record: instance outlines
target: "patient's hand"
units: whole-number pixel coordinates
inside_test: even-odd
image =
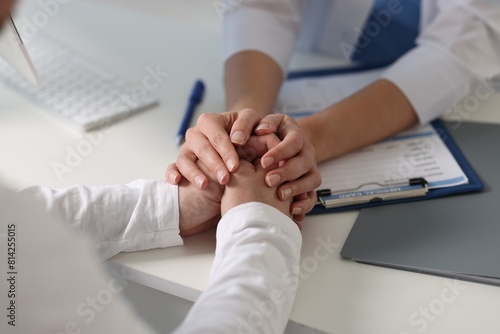
[[[220,220],[221,200],[224,189],[211,174],[206,166],[199,159],[196,166],[207,175],[208,185],[206,189],[201,190],[184,178],[183,178],[179,184],[179,221],[180,235],[187,236],[203,232],[217,225],[218,221]]]
[[[262,167],[260,163],[254,164],[244,160],[240,160],[240,166],[237,171],[232,174],[230,181],[226,186],[222,199],[221,206],[221,212],[223,216],[232,208],[241,204],[252,202],[261,202],[273,206],[291,218],[290,211],[290,207],[292,199],[286,200],[280,200],[277,195],[277,188],[267,186],[265,180],[266,170]]]

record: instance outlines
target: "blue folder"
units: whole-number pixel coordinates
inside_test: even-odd
[[[328,76],[342,74],[347,74],[360,72],[377,69],[383,68],[388,66],[393,62],[382,62],[380,63],[362,64],[353,66],[349,66],[340,68],[330,68],[324,69],[306,70],[296,71],[290,72],[287,76],[287,80],[290,80],[307,77],[315,77]]]
[[[393,200],[366,203],[362,204],[346,206],[334,208],[326,208],[319,204],[315,206],[309,214],[317,214],[362,209],[360,208],[401,203],[425,200],[440,197],[456,194],[478,191],[482,190],[484,186],[482,182],[458,146],[453,139],[444,122],[440,120],[436,120],[431,123],[451,153],[454,157],[468,179],[468,183],[460,185],[442,188],[430,189],[424,197],[415,197]]]
[[[456,194],[479,191],[483,189],[484,185],[458,146],[453,139],[444,122],[438,119],[432,122],[432,125],[448,148],[467,177],[469,182],[466,184],[442,188],[430,189],[425,196],[407,198],[358,204],[332,208],[326,208],[320,204],[316,205],[309,214],[318,214],[351,210],[355,210],[367,207],[401,203],[424,200]],[[338,74],[345,74],[358,72],[385,67],[390,63],[380,63],[378,64],[371,64],[352,67],[327,69],[313,70],[292,72],[288,76],[288,80],[299,79],[297,78],[328,76]]]

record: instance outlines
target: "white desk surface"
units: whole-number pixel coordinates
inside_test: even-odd
[[[117,123],[107,134],[93,133],[99,140],[77,166],[59,180],[51,167],[54,161],[64,163],[68,149],[76,149],[87,137],[3,86],[0,86],[0,180],[14,188],[32,184],[44,184],[54,187],[62,187],[80,183],[95,185],[124,183],[140,178],[163,178],[165,165],[175,160],[178,150],[173,141],[193,82],[198,78],[205,80],[208,90],[198,113],[223,111],[224,106],[220,52],[220,21],[212,1],[189,1],[120,0],[94,1],[74,0],[59,8],[57,13],[42,27],[80,51],[134,82],[141,83],[147,66],[160,68],[170,73],[160,87],[152,92],[160,101],[159,106]],[[292,321],[330,333],[497,333],[500,328],[500,288],[481,284],[458,282],[458,288],[450,291],[448,279],[354,263],[340,258],[340,249],[358,213],[350,212],[308,217],[304,223],[301,268],[303,275],[291,317]],[[109,263],[119,269],[125,268],[127,275],[134,281],[189,300],[194,300],[206,287],[215,244],[213,230],[203,234],[185,239],[185,246],[117,255]],[[494,96],[481,104],[480,109],[463,119],[500,123],[500,96]],[[20,17],[28,18],[42,10],[37,1],[28,0],[19,11]],[[332,254],[326,259],[318,257],[317,248],[328,239],[334,244]],[[294,62],[299,64],[310,58],[298,56]],[[314,58],[320,66],[329,62],[321,58]]]

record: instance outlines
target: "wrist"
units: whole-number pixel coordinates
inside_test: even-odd
[[[303,131],[306,138],[309,142],[314,147],[316,155],[316,162],[320,162],[329,159],[330,157],[329,151],[331,148],[332,141],[328,138],[334,130],[325,132],[325,128],[328,129],[328,125],[325,125],[326,121],[325,115],[321,115],[322,112],[315,114],[298,120],[299,125]],[[330,145],[326,145],[327,142]]]
[[[236,111],[246,108],[254,109],[262,117],[272,112],[277,97],[283,80],[283,74],[281,69],[277,63],[271,58],[262,52],[250,50],[240,52],[228,59],[225,64],[225,83],[226,105],[227,110]]]
[[[355,143],[355,139],[363,136],[363,133],[356,133],[355,129],[351,125],[356,121],[353,117],[353,112],[349,113],[349,107],[341,103],[336,103],[317,113],[299,120],[299,124],[314,147],[316,151],[316,159],[317,163],[338,157],[352,150]]]

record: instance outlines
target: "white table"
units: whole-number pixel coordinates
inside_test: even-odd
[[[140,83],[148,67],[159,67],[170,74],[153,93],[160,101],[160,105],[118,123],[107,133],[95,132],[91,150],[72,171],[59,179],[52,169],[53,161],[64,163],[69,150],[76,148],[89,138],[0,85],[0,181],[14,188],[32,184],[44,184],[54,187],[63,187],[78,183],[97,185],[124,183],[140,178],[163,178],[165,165],[175,160],[178,150],[173,141],[193,82],[198,78],[205,80],[207,90],[205,99],[197,113],[222,111],[224,106],[220,52],[220,20],[211,1],[157,1],[119,0],[95,1],[73,0],[59,9],[43,28],[52,33],[72,46],[132,81]],[[467,282],[455,282],[443,278],[365,265],[340,259],[340,249],[357,216],[357,211],[308,217],[303,225],[302,278],[291,318],[292,322],[330,333],[497,333],[500,328],[500,288]],[[192,301],[206,288],[214,250],[214,231],[185,239],[185,246],[117,255],[109,262],[112,269],[125,269],[131,280],[171,295]],[[500,123],[500,95],[483,102],[479,109],[465,119]],[[27,19],[42,8],[35,1],[29,0],[19,11]],[[331,60],[310,56],[297,56],[293,63],[299,65],[314,59],[317,66],[329,64]],[[318,257],[318,251],[328,240],[331,245],[327,249],[331,254],[327,257]],[[458,284],[459,289],[451,290],[449,285]]]

